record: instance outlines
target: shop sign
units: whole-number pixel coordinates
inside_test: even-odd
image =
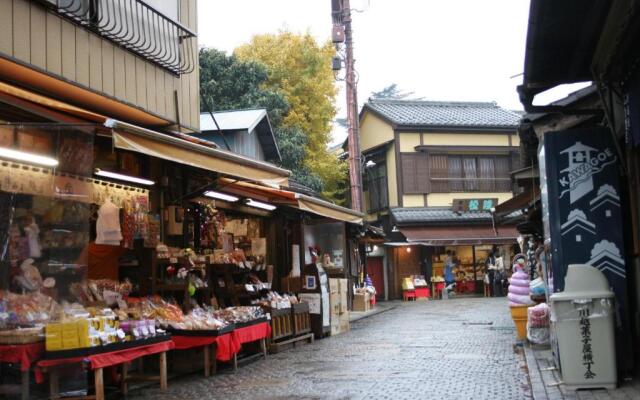
[[[545,133],[540,154],[541,189],[546,238],[551,240],[552,262],[548,272],[550,289],[558,293],[564,290],[567,267],[572,264],[584,264],[594,266],[605,275],[616,296],[617,313],[621,320],[617,331],[619,356],[629,349],[631,344],[625,332],[629,331],[627,296],[627,282],[623,228],[624,224],[621,199],[619,162],[611,136],[607,128],[575,129]],[[584,341],[589,338],[589,324],[583,320],[584,324]],[[591,353],[586,351],[585,355],[587,366]],[[586,341],[585,350],[590,349],[590,342]]]
[[[498,198],[478,198],[476,199],[453,199],[452,206],[452,210],[455,212],[478,212],[485,211],[490,212],[498,203]]]

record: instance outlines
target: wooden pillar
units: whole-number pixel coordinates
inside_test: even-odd
[[[94,370],[95,380],[95,399],[98,400],[105,400],[104,391],[103,369],[104,368],[98,368]]]
[[[164,392],[167,388],[167,354],[166,352],[162,352],[159,356],[159,360],[160,364],[159,368],[160,372],[160,389]]]
[[[60,390],[59,389],[59,373],[57,367],[53,366],[48,369],[49,377],[50,398],[55,399],[59,397]]]
[[[22,400],[28,400],[29,398],[29,391],[30,370],[26,370],[28,371],[22,371],[21,376],[21,396]]]
[[[211,364],[210,366],[211,360],[210,358],[211,354],[211,349],[209,345],[205,345],[207,346],[204,346],[204,373],[205,377],[209,377],[210,376]]]

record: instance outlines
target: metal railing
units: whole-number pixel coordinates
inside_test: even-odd
[[[197,61],[196,34],[187,28],[140,0],[39,0],[64,17],[88,29],[126,49],[177,74],[191,73],[195,69]]]

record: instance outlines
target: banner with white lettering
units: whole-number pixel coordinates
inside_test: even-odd
[[[620,183],[619,159],[609,132],[606,128],[591,128],[545,133],[540,156],[542,196],[545,232],[552,245],[552,267],[549,271],[554,292],[563,291],[568,264],[586,264],[594,266],[603,272],[616,296],[617,310],[617,337],[625,343],[624,336],[630,337],[627,307],[627,268],[625,258],[623,216]],[[618,345],[627,346],[619,341]]]

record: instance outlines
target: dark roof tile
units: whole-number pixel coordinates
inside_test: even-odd
[[[365,105],[397,125],[445,127],[477,128],[517,128],[521,115],[513,111],[501,108],[494,102],[456,102],[434,101],[402,100],[382,100],[370,99]]]

